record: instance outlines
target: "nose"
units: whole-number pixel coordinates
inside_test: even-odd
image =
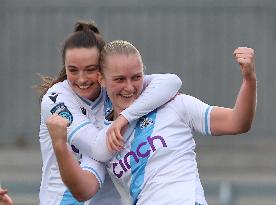
[[[134,92],[135,88],[133,82],[131,80],[128,80],[126,81],[125,90],[129,92]]]
[[[78,83],[82,84],[86,82],[87,80],[86,74],[84,72],[80,71],[79,74],[78,79]]]

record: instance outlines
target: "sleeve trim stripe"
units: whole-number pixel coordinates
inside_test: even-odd
[[[96,170],[91,167],[85,166],[83,167],[82,168],[82,169],[90,172],[93,174],[94,174],[94,175],[97,179],[100,184],[100,189],[102,186],[103,182],[100,177],[98,173],[97,174]]]
[[[207,135],[211,135],[211,133],[209,125],[210,125],[209,120],[209,116],[211,115],[209,115],[211,108],[211,106],[210,106],[206,109],[205,114],[205,134]]]
[[[68,137],[68,141],[71,146],[71,143],[73,139],[74,134],[81,128],[91,123],[92,122],[88,121],[86,122],[85,122],[77,127],[78,128],[74,129]]]

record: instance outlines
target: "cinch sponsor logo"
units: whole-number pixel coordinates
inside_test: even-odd
[[[159,140],[157,141],[161,141],[163,147],[167,147],[167,145],[163,137],[159,136],[152,136],[154,137],[148,136],[147,139],[147,141],[142,142],[138,145],[136,150],[130,151],[129,152],[125,154],[126,155],[117,162],[112,163],[112,169],[114,174],[119,178],[121,178],[124,173],[128,171],[131,167],[129,163],[128,158],[133,157],[136,163],[139,163],[139,158],[145,158],[149,156],[152,150],[152,152],[155,152],[156,151],[156,147],[154,145],[154,141]],[[148,143],[150,149],[148,149],[142,153],[142,148],[147,145]]]

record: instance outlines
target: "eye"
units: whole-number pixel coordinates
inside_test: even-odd
[[[115,78],[114,81],[120,83],[118,82],[123,82],[124,80],[124,78],[122,77],[117,77],[119,78]]]
[[[91,73],[92,73],[99,70],[99,67],[93,66],[94,67],[90,67],[86,69],[86,72]]]
[[[138,75],[134,76],[133,80],[137,80],[137,81],[141,79],[142,77],[142,75]]]
[[[68,70],[71,74],[75,74],[79,71],[77,69],[73,68],[68,68]]]

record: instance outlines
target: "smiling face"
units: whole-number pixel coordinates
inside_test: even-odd
[[[103,87],[106,87],[107,92],[113,106],[115,118],[117,117],[119,113],[131,105],[134,101],[134,100],[138,98],[142,91],[143,81],[143,65],[140,56],[136,54],[113,54],[105,57],[105,66],[102,71],[103,74],[101,78],[101,83]]]
[[[67,49],[65,55],[65,64],[67,79],[74,92],[76,92],[79,96],[84,97],[93,101],[99,96],[100,90],[100,84],[98,83],[99,71],[99,53],[98,48],[95,47],[91,48],[75,48]]]

